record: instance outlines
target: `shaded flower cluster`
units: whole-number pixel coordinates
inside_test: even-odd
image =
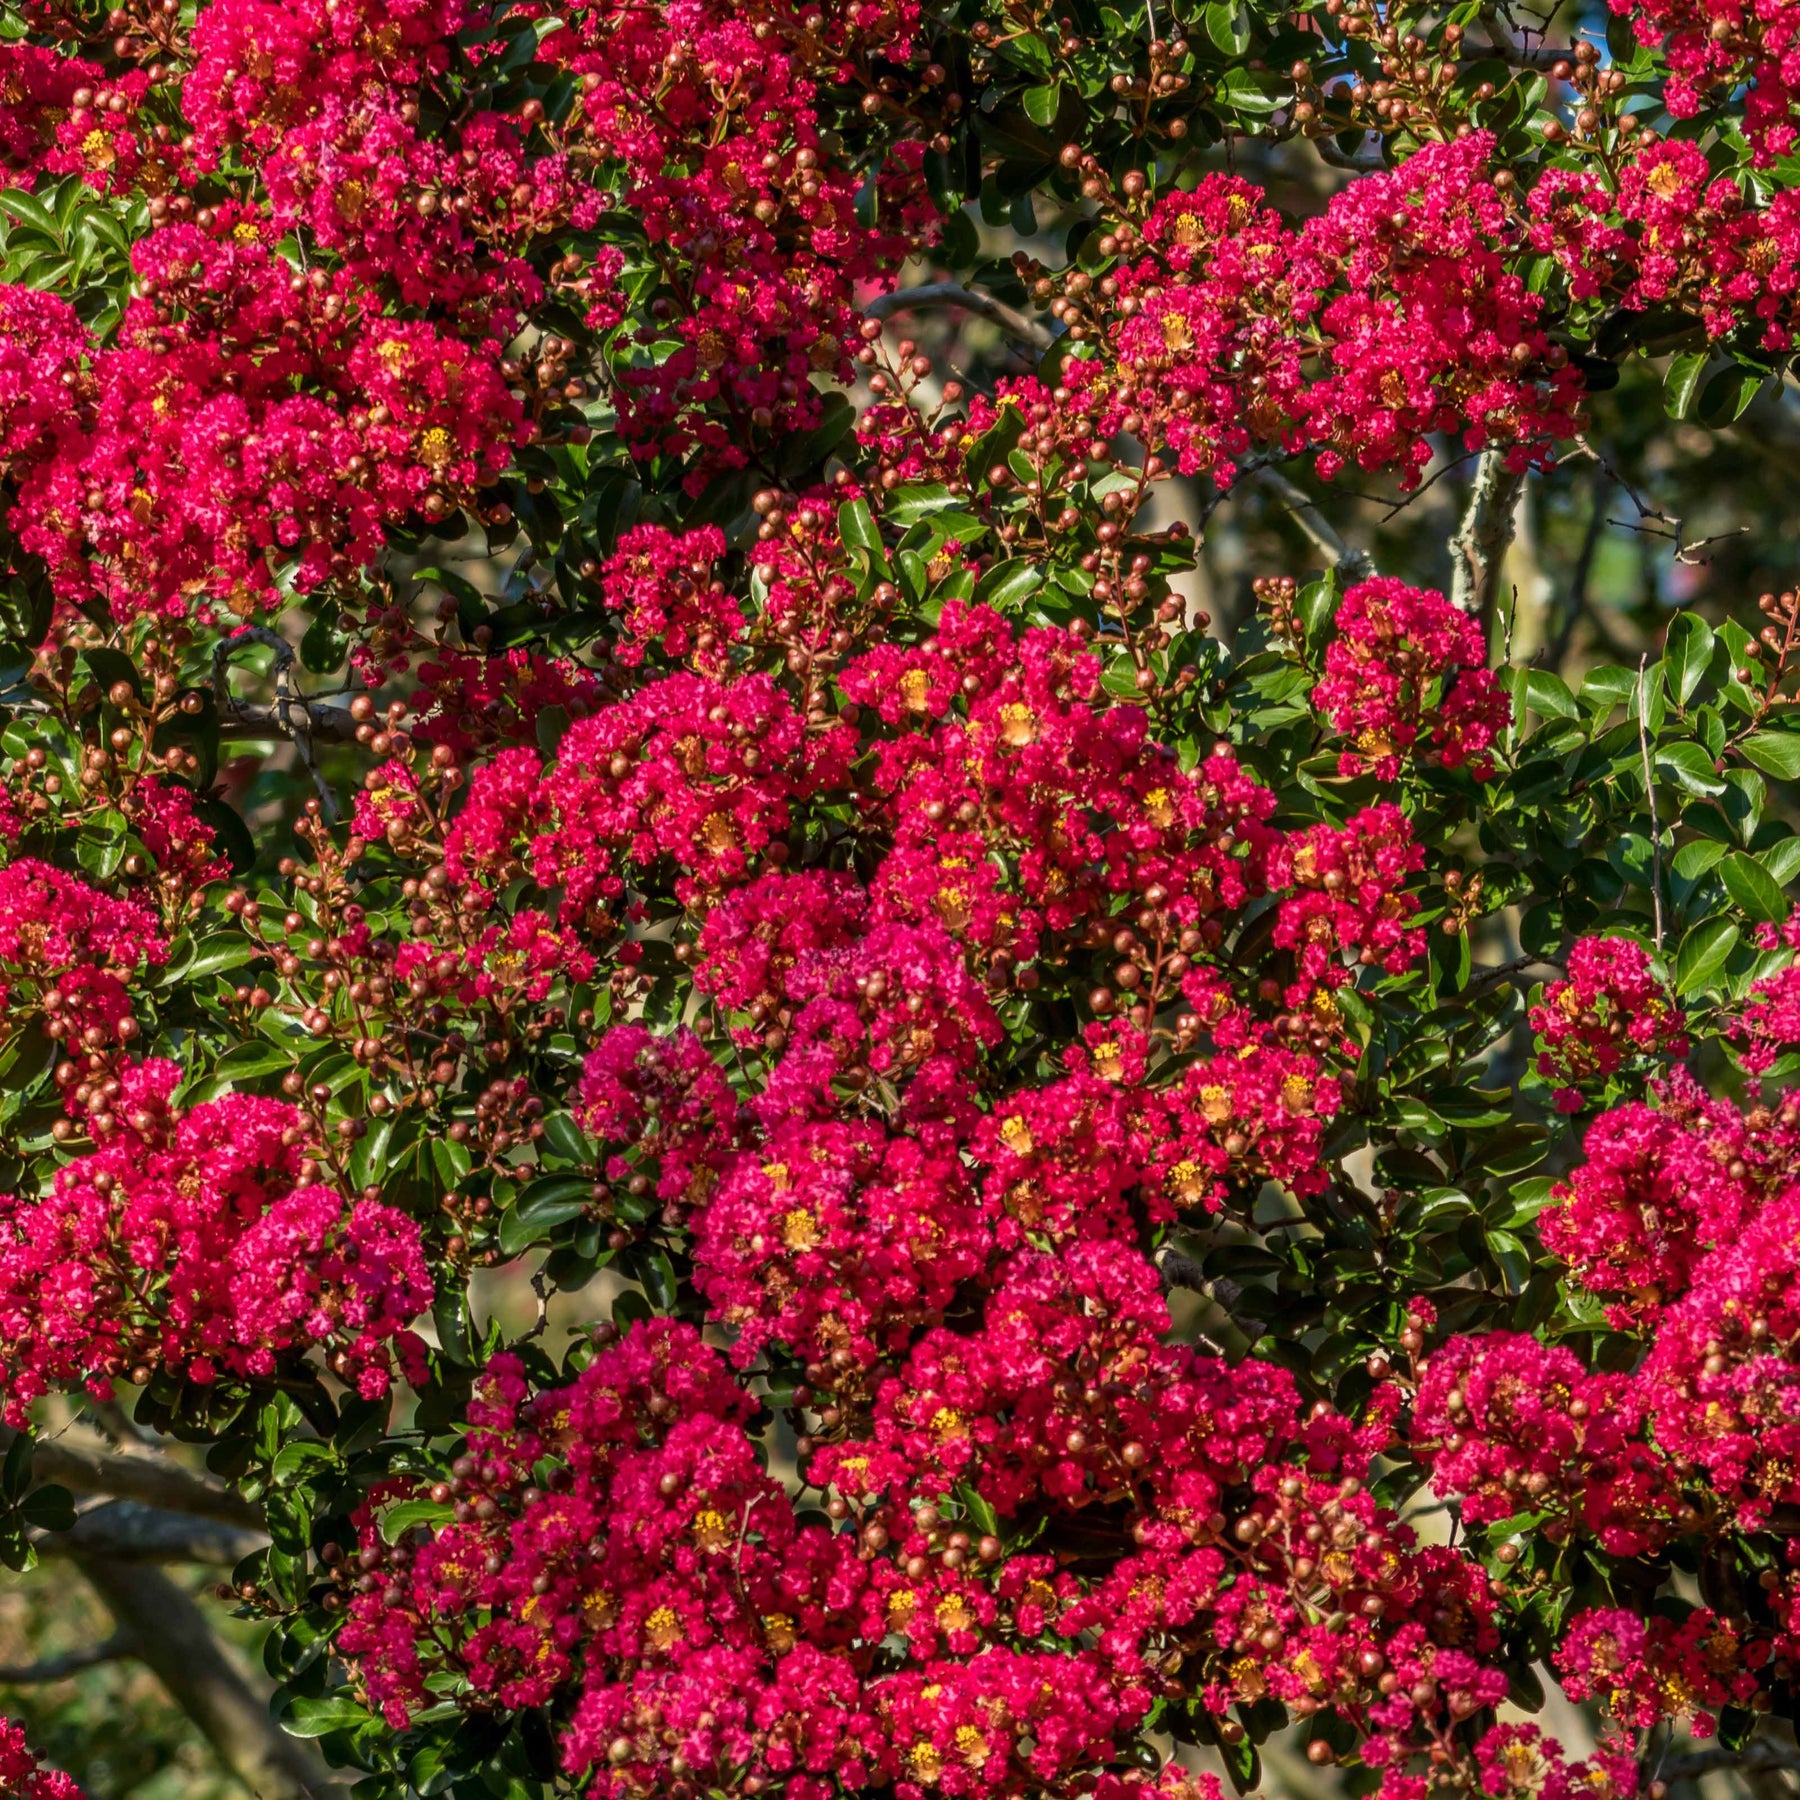
[[[87,1098],[86,1124],[96,1148],[61,1169],[49,1194],[0,1199],[0,1323],[6,1420],[22,1426],[34,1398],[83,1386],[104,1397],[122,1375],[145,1381],[160,1370],[197,1384],[273,1377],[282,1356],[320,1346],[333,1372],[368,1396],[385,1392],[395,1366],[418,1375],[423,1347],[407,1328],[434,1293],[416,1223],[376,1199],[348,1198],[320,1180],[300,1113],[284,1103],[235,1094],[185,1110],[173,1099],[180,1072],[172,1063],[131,1064]]]

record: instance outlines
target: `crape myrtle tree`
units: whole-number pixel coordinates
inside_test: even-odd
[[[309,0],[10,0],[0,43],[0,479],[4,484],[0,805],[0,1550],[95,1592],[116,1633],[0,1676],[19,1683],[137,1657],[258,1793],[658,1800],[1189,1800],[1259,1783],[1262,1744],[1341,1794],[1612,1800],[1791,1758],[1800,1678],[1800,1091],[1800,835],[1800,612],[1777,577],[1796,435],[1782,399],[1800,299],[1800,5],[1614,0],[1612,12],[1267,0]],[[1255,556],[1214,629],[1190,573],[1227,531]],[[1599,1723],[1599,1748],[1562,1746],[1530,1718],[1558,1688]],[[1514,645],[1525,530],[1549,588],[1532,655]],[[8,1727],[0,1791],[72,1795]],[[1646,587],[1601,608],[1595,559],[1638,543]],[[219,1644],[257,1637],[273,1700]],[[213,1564],[203,1603],[157,1563]]]

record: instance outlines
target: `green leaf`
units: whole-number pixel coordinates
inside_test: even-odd
[[[19,1507],[19,1515],[27,1525],[44,1531],[61,1532],[70,1530],[77,1520],[73,1497],[69,1490],[59,1485],[47,1484],[34,1489],[25,1495]]]
[[[1486,1233],[1488,1250],[1501,1270],[1507,1292],[1513,1296],[1523,1293],[1530,1279],[1532,1258],[1529,1249],[1513,1232],[1501,1230]]]
[[[187,981],[195,981],[246,965],[265,953],[261,946],[244,939],[221,936],[199,945],[194,951],[192,958],[182,969],[182,978]]]
[[[1688,932],[1676,957],[1673,972],[1675,990],[1678,996],[1684,997],[1703,989],[1726,963],[1739,940],[1739,926],[1727,918],[1721,917],[1703,921]]]
[[[560,705],[548,705],[539,712],[534,725],[534,739],[540,752],[548,759],[554,759],[571,722],[567,709]]]
[[[340,627],[337,609],[334,604],[320,613],[309,626],[302,638],[299,653],[302,664],[311,672],[322,675],[331,673],[342,665],[350,647],[351,637]]]
[[[1703,679],[1712,659],[1714,648],[1714,634],[1704,620],[1692,612],[1683,612],[1671,621],[1666,634],[1664,656],[1670,687],[1678,704],[1685,706]]]
[[[1716,865],[1726,853],[1728,846],[1721,842],[1709,839],[1695,839],[1681,846],[1676,852],[1671,865],[1673,873],[1679,880],[1694,884]]]
[[[1015,558],[996,563],[985,572],[977,583],[973,595],[973,602],[1003,611],[1020,603],[1042,584],[1042,570],[1032,562]]]
[[[1762,730],[1751,733],[1739,743],[1738,748],[1742,755],[1758,769],[1779,779],[1800,779],[1800,733],[1772,730]]]
[[[1704,798],[1726,793],[1727,785],[1715,770],[1714,760],[1699,744],[1689,741],[1679,741],[1667,745],[1656,751],[1654,761],[1657,772],[1678,787]]]
[[[16,1504],[28,1488],[30,1481],[36,1440],[29,1431],[20,1431],[13,1439],[0,1466],[0,1493],[8,1503]]]
[[[1501,1206],[1493,1211],[1493,1225],[1509,1230],[1515,1230],[1533,1222],[1549,1202],[1555,1184],[1550,1177],[1531,1177],[1513,1183]]]
[[[184,1089],[181,1098],[185,1105],[192,1106],[211,1101],[232,1090],[236,1084],[247,1083],[280,1070],[284,1072],[297,1064],[298,1048],[288,1048],[263,1039],[236,1045],[225,1053],[207,1074]]]
[[[1663,390],[1664,411],[1672,418],[1685,419],[1691,416],[1702,375],[1710,358],[1710,351],[1700,350],[1680,354],[1672,358],[1665,372]]]
[[[124,652],[112,648],[98,647],[83,651],[83,660],[104,694],[120,683],[127,684],[140,701],[143,696],[142,680],[135,664]]]
[[[76,859],[83,870],[99,881],[109,880],[117,871],[125,855],[129,833],[128,823],[122,814],[110,809],[98,814],[81,827],[76,836]]]
[[[1769,378],[1762,370],[1735,365],[1728,365],[1714,373],[1705,381],[1693,414],[1705,425],[1718,430],[1733,423],[1743,415]]]
[[[1027,88],[1020,99],[1028,118],[1037,126],[1048,130],[1054,124],[1060,107],[1062,90],[1060,82],[1053,82]]]
[[[1239,0],[1212,0],[1204,7],[1203,18],[1207,35],[1219,50],[1229,56],[1240,56],[1248,49],[1250,40],[1250,18],[1248,8]]]
[[[532,1183],[500,1222],[500,1247],[506,1255],[516,1255],[532,1245],[546,1240],[557,1227],[582,1215],[592,1204],[592,1181],[586,1176],[550,1176]]]
[[[1781,839],[1756,852],[1757,859],[1783,888],[1800,877],[1800,835],[1793,835]]]
[[[1246,1734],[1234,1744],[1220,1743],[1217,1748],[1235,1790],[1240,1795],[1247,1795],[1259,1785],[1261,1771],[1260,1756],[1254,1744]]]
[[[838,514],[838,526],[840,539],[846,548],[863,550],[874,556],[882,556],[882,539],[869,505],[865,500],[859,499],[841,505]]]
[[[1753,857],[1741,852],[1734,852],[1719,864],[1719,871],[1732,901],[1756,922],[1771,922],[1787,917],[1788,907],[1782,889],[1768,872]]]
[[[53,1045],[44,1030],[42,1017],[32,1016],[22,1028],[15,1028],[5,1037],[0,1039],[0,1093],[22,1093],[32,1085],[45,1070]]]
[[[34,196],[20,190],[0,191],[0,209],[15,219],[40,231],[60,243],[62,235],[54,216],[42,202]]]
[[[380,1529],[384,1542],[395,1544],[405,1532],[419,1526],[433,1527],[450,1522],[454,1516],[454,1502],[439,1503],[425,1497],[402,1502],[384,1511],[380,1517]]]
[[[992,1505],[978,1491],[968,1484],[960,1484],[956,1490],[956,1496],[963,1507],[969,1521],[982,1535],[997,1535],[1000,1529],[998,1517]]]
[[[1552,672],[1530,668],[1525,673],[1525,693],[1528,706],[1542,716],[1580,719],[1580,710],[1566,683]]]
[[[915,483],[896,486],[883,505],[883,516],[891,524],[904,527],[932,514],[952,509],[959,503],[947,487],[939,483]]]
[[[341,1692],[317,1697],[291,1695],[283,1702],[276,1721],[287,1734],[298,1738],[317,1738],[336,1731],[352,1730],[368,1722],[371,1716],[363,1705],[349,1692]]]
[[[594,1146],[569,1112],[558,1111],[544,1118],[544,1142],[552,1153],[566,1161],[585,1166],[594,1163],[596,1152]],[[467,1173],[468,1155],[464,1151],[464,1173]]]

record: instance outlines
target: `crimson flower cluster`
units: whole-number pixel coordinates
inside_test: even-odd
[[[0,1198],[0,1310],[6,1421],[23,1426],[37,1396],[83,1386],[103,1396],[121,1376],[143,1383],[160,1370],[194,1383],[274,1376],[283,1356],[321,1346],[337,1375],[371,1397],[385,1392],[395,1367],[423,1379],[422,1344],[408,1329],[434,1292],[415,1222],[373,1197],[348,1198],[326,1183],[306,1150],[310,1135],[297,1108],[236,1094],[185,1109],[177,1101],[177,1065],[153,1061],[126,1065],[97,1088],[72,1090],[96,1148],[64,1167],[47,1196]]]
[[[43,1767],[27,1743],[22,1728],[10,1720],[0,1720],[0,1792],[19,1800],[85,1800],[81,1790],[71,1778],[57,1771]]]
[[[1546,331],[1543,303],[1506,264],[1524,231],[1515,206],[1489,177],[1492,140],[1478,132],[1452,144],[1428,146],[1397,170],[1355,182],[1297,230],[1286,224],[1253,185],[1235,177],[1208,175],[1194,191],[1160,201],[1140,227],[1147,255],[1118,272],[1119,319],[1102,360],[1112,384],[1112,428],[1129,416],[1190,474],[1209,473],[1224,486],[1241,460],[1259,445],[1314,450],[1318,472],[1329,479],[1346,467],[1398,470],[1403,486],[1416,485],[1437,432],[1457,433],[1472,449],[1496,443],[1528,463],[1581,429],[1580,377]]]

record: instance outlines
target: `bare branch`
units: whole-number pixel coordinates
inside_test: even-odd
[[[1746,525],[1691,541],[1686,537],[1684,520],[1650,504],[1584,436],[1577,439],[1578,453],[1592,458],[1606,475],[1626,493],[1637,514],[1636,522],[1614,518],[1606,522],[1644,537],[1661,539],[1673,544],[1675,561],[1690,566],[1700,566],[1711,560],[1700,553],[1713,546],[1748,534],[1750,527]]]
[[[333,1789],[332,1779],[312,1745],[289,1736],[271,1721],[267,1705],[234,1666],[195,1600],[159,1569],[96,1556],[81,1558],[82,1571],[110,1610],[121,1633],[130,1638],[142,1660],[212,1746],[223,1762],[258,1800],[323,1800]]]
[[[1565,973],[1564,964],[1530,954],[1522,955],[1502,964],[1474,968],[1463,992],[1471,997],[1501,983],[1524,977],[1534,981],[1541,979],[1544,972],[1560,976]]]
[[[1280,501],[1283,508],[1336,571],[1350,581],[1359,581],[1375,573],[1374,562],[1366,551],[1348,546],[1318,506],[1299,488],[1277,469],[1265,466],[1259,471],[1259,479]]]
[[[282,724],[280,705],[251,702],[221,692],[217,701],[221,736],[232,739],[278,738],[289,734]],[[288,717],[298,714],[305,720],[306,732],[312,743],[344,744],[354,742],[358,722],[346,709],[319,704],[304,697],[291,697]]]
[[[124,1633],[119,1633],[101,1642],[25,1665],[0,1666],[0,1687],[18,1687],[49,1684],[62,1681],[93,1667],[135,1656],[137,1652],[134,1640]]]
[[[1515,39],[1511,44],[1497,42],[1490,45],[1468,45],[1466,39],[1458,60],[1460,64],[1469,65],[1485,61],[1501,61],[1513,67],[1547,71],[1559,63],[1573,63],[1571,52],[1557,50],[1547,46],[1527,47]]]
[[[95,1494],[141,1502],[151,1507],[249,1529],[261,1527],[261,1510],[221,1482],[195,1472],[173,1460],[151,1455],[106,1453],[73,1446],[63,1439],[40,1440],[33,1455],[34,1479],[59,1484],[78,1494]],[[0,1451],[11,1442],[11,1432],[0,1435]]]
[[[1752,1773],[1800,1772],[1800,1746],[1765,1737],[1758,1737],[1738,1751],[1715,1745],[1706,1749],[1690,1751],[1665,1762],[1657,1772],[1660,1780],[1672,1784],[1717,1770],[1728,1769]]]
[[[1514,530],[1514,512],[1523,484],[1523,473],[1510,470],[1504,450],[1488,449],[1479,458],[1463,518],[1450,546],[1453,564],[1451,599],[1460,611],[1483,617],[1491,606],[1499,571]]]
[[[82,1557],[96,1555],[132,1562],[185,1563],[231,1568],[270,1542],[264,1531],[145,1506],[129,1499],[103,1502],[80,1514],[71,1530],[34,1534],[33,1541],[41,1554]]]
[[[1054,339],[1048,328],[988,294],[946,280],[903,289],[879,297],[866,308],[867,315],[882,321],[900,312],[952,309],[969,312],[1001,327],[1013,340],[1042,352]]]

